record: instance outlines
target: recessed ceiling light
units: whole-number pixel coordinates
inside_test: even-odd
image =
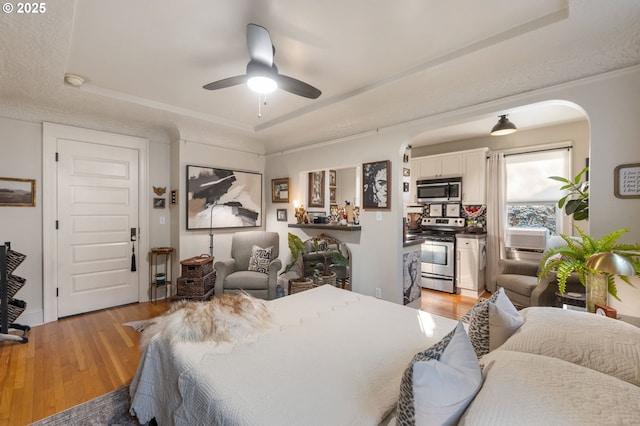
[[[64,79],[65,82],[70,85],[75,87],[79,87],[83,84],[85,80],[81,77],[77,75],[71,74],[65,74]]]

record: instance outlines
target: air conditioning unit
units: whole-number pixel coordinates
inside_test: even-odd
[[[507,258],[511,259],[537,261],[541,259],[545,248],[548,237],[548,229],[544,228],[532,228],[510,227],[506,229],[505,240],[505,245],[507,253]]]

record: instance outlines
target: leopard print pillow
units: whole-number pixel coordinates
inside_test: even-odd
[[[407,368],[404,373],[401,383],[399,398],[397,405],[397,425],[415,425],[415,412],[413,388],[413,367],[416,362],[432,359],[439,360],[456,332],[455,328],[451,332],[444,336],[442,340],[424,351],[416,354]]]

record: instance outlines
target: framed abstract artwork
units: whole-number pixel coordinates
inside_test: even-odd
[[[262,225],[262,174],[255,172],[249,172],[202,166],[188,165],[186,186],[187,198],[187,230],[203,229],[258,227]]]

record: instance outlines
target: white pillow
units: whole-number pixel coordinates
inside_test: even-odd
[[[504,292],[503,288],[499,288],[497,292],[488,300],[476,304],[471,312],[469,324],[469,338],[478,357],[479,358],[503,344],[513,332],[519,328],[524,322],[511,302]]]
[[[262,248],[256,245],[252,245],[252,252],[251,256],[249,260],[248,271],[254,271],[269,274],[269,266],[271,259],[272,251],[273,247],[271,246],[267,248]]]
[[[489,312],[489,350],[492,351],[502,345],[517,329],[521,327],[524,321],[517,310],[502,290],[495,302],[489,302],[488,306]]]
[[[435,345],[423,352],[416,354],[403,377],[398,405],[397,425],[455,425],[482,385],[482,376],[477,357],[461,322],[459,322],[455,329]]]

